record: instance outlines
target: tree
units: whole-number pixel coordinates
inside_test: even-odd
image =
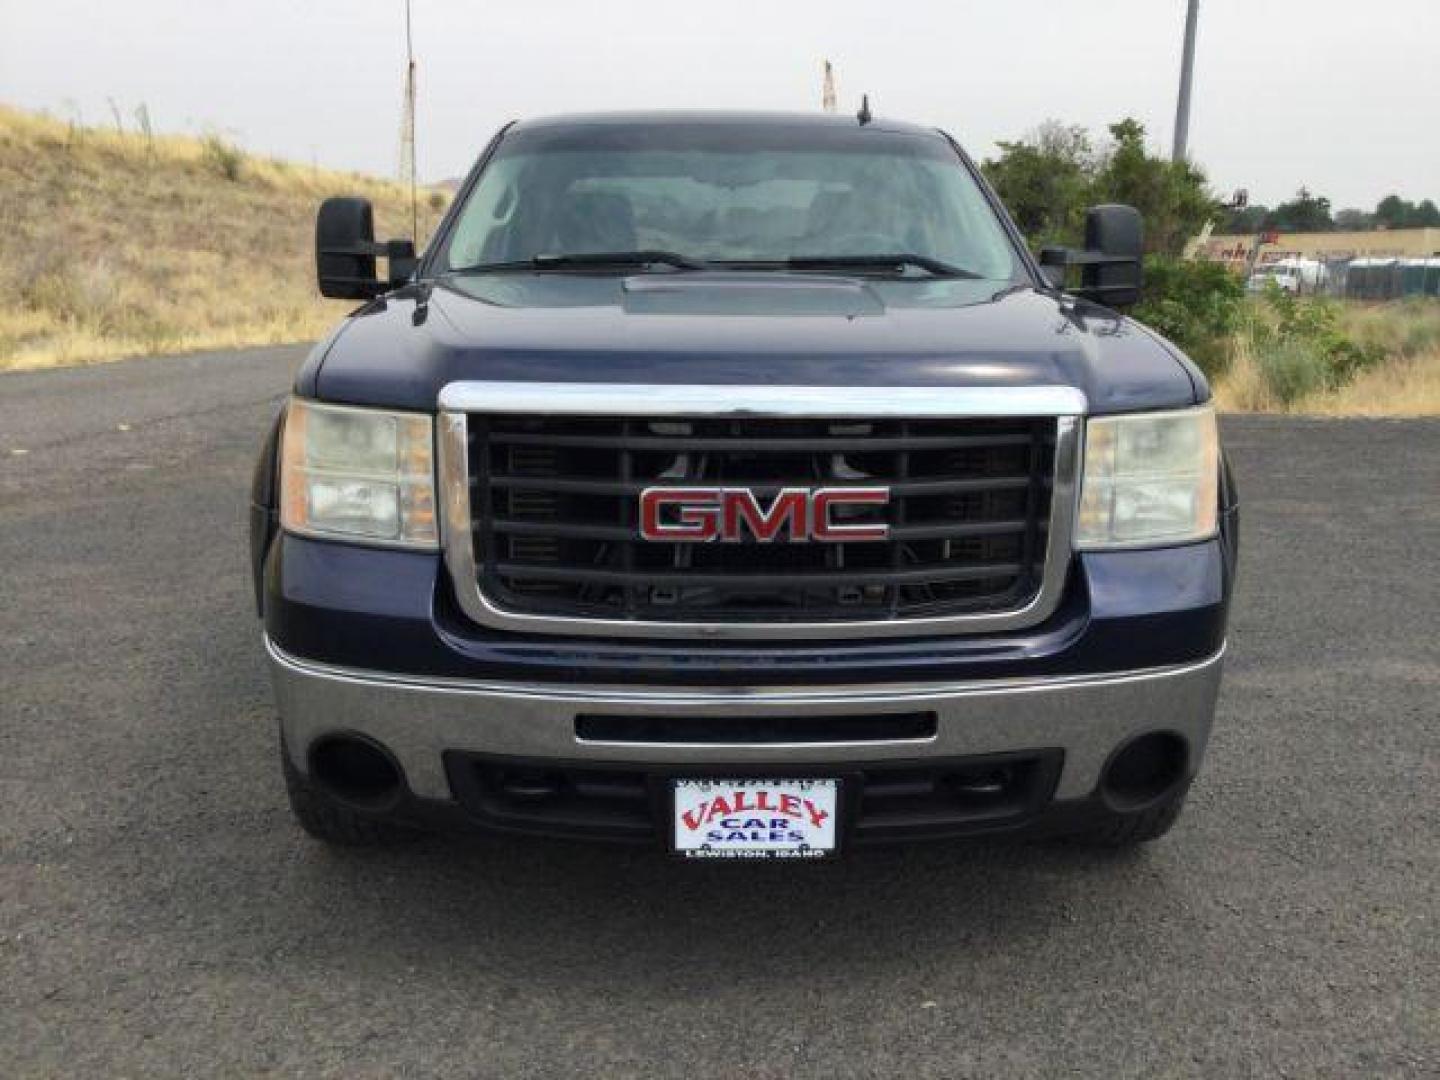
[[[1139,121],[1128,118],[1109,127],[1113,143],[1105,154],[1092,186],[1094,201],[1126,203],[1139,210],[1145,223],[1146,250],[1154,253],[1179,254],[1188,240],[1221,212],[1222,206],[1209,191],[1204,172],[1190,161],[1175,162],[1148,153],[1144,141],[1145,129]]]
[[[1052,242],[1072,242],[1079,236],[1084,205],[1088,196],[1093,165],[1093,152],[1087,132],[1079,126],[1067,126],[1049,119],[1019,142],[999,142],[1000,156],[984,162],[982,168],[1023,233],[1037,246]]]
[[[1314,196],[1306,187],[1300,187],[1295,199],[1277,205],[1265,222],[1265,227],[1283,232],[1312,232],[1333,231],[1335,224],[1331,215],[1329,198]]]
[[[1371,213],[1355,208],[1348,208],[1338,211],[1334,216],[1335,229],[1349,231],[1362,231],[1374,229],[1374,218]]]
[[[984,163],[984,171],[1023,232],[1035,247],[1048,243],[1079,244],[1083,235],[1083,217],[1086,206],[1117,201],[1135,206],[1144,217],[1147,251],[1176,254],[1221,209],[1208,189],[1203,171],[1188,162],[1175,163],[1149,153],[1144,144],[1144,126],[1130,118],[1109,127],[1112,143],[1097,155],[1084,128],[1048,121],[1019,142],[1000,143],[1000,156]]]
[[[1262,230],[1265,220],[1271,212],[1266,206],[1259,204],[1252,204],[1246,207],[1238,209],[1231,209],[1219,232],[1232,235],[1257,233]]]
[[[1393,194],[1384,198],[1377,204],[1374,216],[1377,227],[1388,228],[1415,228],[1440,226],[1440,211],[1431,199],[1426,199],[1417,204]]]
[[[1391,194],[1382,199],[1376,206],[1374,217],[1377,226],[1383,228],[1400,228],[1404,227],[1407,215],[1411,208],[1411,204],[1397,195]]]

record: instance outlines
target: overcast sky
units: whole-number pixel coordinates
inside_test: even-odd
[[[1169,152],[1186,0],[606,0],[414,0],[419,79],[419,166],[423,180],[463,174],[493,129],[508,119],[566,111],[639,107],[819,108],[822,59],[835,62],[842,110],[853,110],[867,90],[878,114],[943,126],[980,158],[1050,116],[1096,129],[1128,114],[1144,121],[1154,146]],[[160,131],[220,130],[253,150],[343,168],[395,172],[404,58],[403,0],[0,0],[0,101],[108,123],[112,98],[127,116],[143,101]],[[1440,0],[1202,0],[1190,147],[1222,193],[1246,185],[1255,200],[1273,204],[1304,184],[1341,206],[1371,207],[1385,193],[1440,198]]]

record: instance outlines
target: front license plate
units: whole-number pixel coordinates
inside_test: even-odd
[[[760,858],[814,859],[835,853],[839,783],[833,779],[755,780],[676,779],[673,794],[673,842],[676,853],[686,858],[735,859]]]

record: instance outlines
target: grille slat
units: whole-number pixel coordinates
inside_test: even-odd
[[[638,526],[638,516],[635,503],[627,499],[617,500],[619,518],[622,531],[629,534],[610,538],[621,543],[623,569],[626,574],[633,574],[635,566],[634,547],[629,541]],[[620,437],[619,472],[621,483],[633,483],[634,469],[634,456],[631,445],[632,421],[627,420],[622,423],[622,432]],[[637,602],[637,590],[627,584],[623,589],[623,606],[627,616],[633,616]]]
[[[1057,424],[1053,418],[830,420],[474,415],[467,426],[472,532],[480,590],[495,604],[518,613],[663,622],[839,622],[1017,610],[1036,594],[1042,581],[1054,469]],[[885,541],[825,543],[781,538],[773,542],[707,543],[647,542],[638,535],[639,493],[649,487],[744,487],[763,500],[788,487],[885,487],[891,492],[888,507],[839,506],[836,524],[887,524]]]
[[[618,542],[630,541],[636,537],[636,524],[609,525],[512,518],[497,518],[491,522],[491,529],[497,533],[530,536],[550,536],[575,539],[608,540]],[[1028,527],[1028,521],[1021,519],[951,524],[932,524],[909,526],[895,525],[891,531],[892,537],[901,540],[915,540],[972,537],[1024,532]]]
[[[901,421],[901,447],[897,447],[895,456],[894,475],[897,483],[906,483],[910,474],[910,457],[908,436],[908,425]],[[887,583],[886,602],[887,615],[893,618],[898,612],[904,596],[904,591],[899,581],[893,579]],[[899,499],[891,512],[892,536],[903,541],[902,534],[906,527],[906,502]],[[903,568],[908,553],[904,542],[891,543],[891,569],[897,572]],[[1017,436],[994,436],[998,438]]]
[[[776,585],[776,576],[766,573],[706,572],[688,570],[665,573],[600,569],[548,565],[538,562],[501,562],[494,567],[496,575],[509,578],[625,585],[655,584],[744,588],[767,588]],[[832,570],[786,574],[789,581],[799,585],[911,584],[1005,578],[1018,574],[1022,566],[1018,562],[946,566],[929,566],[903,570]]]
[[[968,436],[908,436],[869,438],[842,437],[808,438],[803,437],[747,438],[745,444],[750,451],[801,453],[951,449],[1030,445],[1030,434],[1004,434]],[[490,439],[496,445],[512,445],[601,449],[663,450],[700,452],[734,450],[735,440],[727,438],[697,438],[669,436],[638,437],[627,435],[613,437],[497,432]]]
[[[538,489],[564,493],[607,495],[637,495],[645,489],[658,485],[652,480],[595,480],[572,476],[541,477],[536,475],[497,473],[490,476],[490,487],[510,490],[521,489]],[[1033,482],[1028,474],[1015,475],[951,480],[913,481],[889,485],[893,495],[920,495],[1012,490],[1025,491]],[[727,479],[724,486],[749,488],[757,495],[774,495],[785,487],[812,484],[817,478],[813,476],[798,476],[794,480],[778,482],[764,479],[747,478]]]

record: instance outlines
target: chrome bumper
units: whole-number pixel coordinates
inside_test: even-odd
[[[950,758],[1018,750],[1061,748],[1064,764],[1055,798],[1078,798],[1092,793],[1108,756],[1132,735],[1159,730],[1176,732],[1190,743],[1192,769],[1198,768],[1207,741],[1219,683],[1223,652],[1193,664],[1116,674],[901,686],[771,689],[678,688],[492,684],[464,680],[422,679],[330,667],[290,656],[265,639],[283,732],[291,758],[303,771],[308,746],[319,736],[343,731],[368,735],[388,747],[399,762],[415,796],[443,800],[451,797],[442,762],[443,751],[460,750],[556,760],[702,765],[708,761],[782,767],[788,764]],[[939,722],[931,738],[839,743],[705,745],[590,741],[577,738],[575,720],[580,713],[720,717],[867,714],[934,710]]]

